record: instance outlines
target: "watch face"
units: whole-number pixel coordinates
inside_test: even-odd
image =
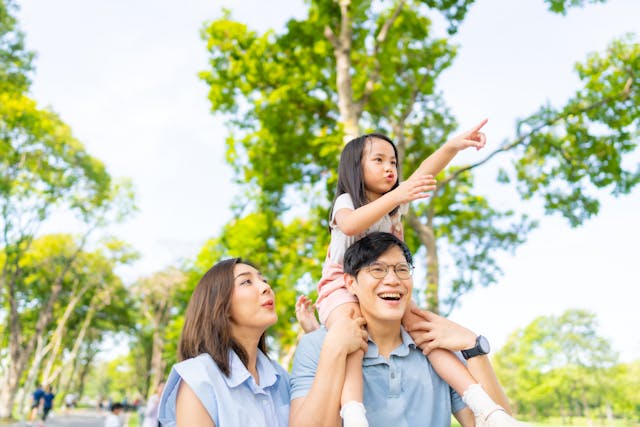
[[[484,336],[480,335],[477,340],[477,345],[483,354],[488,354],[490,351],[490,346],[488,340]]]

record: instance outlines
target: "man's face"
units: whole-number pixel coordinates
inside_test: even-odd
[[[345,275],[347,288],[358,297],[361,312],[368,323],[374,320],[392,321],[401,320],[410,301],[413,284],[411,276],[407,278],[399,278],[394,269],[394,265],[399,272],[404,268],[406,273],[407,262],[401,249],[394,245],[385,252],[371,265],[362,267],[356,277]],[[380,279],[373,276],[379,276],[385,275]],[[389,270],[384,274],[385,269]]]

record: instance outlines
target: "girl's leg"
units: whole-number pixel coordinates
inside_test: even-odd
[[[365,415],[365,409],[363,403],[363,383],[362,364],[364,353],[361,349],[347,356],[345,378],[341,398],[341,409],[340,414],[343,419],[343,427],[368,427],[368,422]],[[330,330],[332,322],[341,316],[347,316],[360,315],[359,307],[357,303],[346,303],[340,305],[331,311],[326,321],[326,325]]]

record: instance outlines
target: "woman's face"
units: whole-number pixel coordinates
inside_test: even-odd
[[[272,326],[277,320],[277,315],[275,309],[275,296],[270,286],[258,270],[253,267],[246,264],[239,263],[234,266],[234,288],[231,299],[231,321],[234,334],[244,330],[246,331],[253,330],[261,335],[267,327]]]

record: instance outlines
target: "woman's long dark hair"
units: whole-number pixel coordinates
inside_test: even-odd
[[[398,152],[394,143],[388,136],[377,133],[369,133],[353,139],[346,144],[341,154],[338,170],[338,180],[336,192],[330,212],[330,222],[333,215],[333,206],[340,195],[347,193],[351,196],[355,209],[364,206],[368,203],[363,175],[362,161],[366,144],[376,138],[389,142],[393,148],[396,159],[396,167],[398,172],[400,170]],[[388,215],[395,215],[400,207],[395,207]],[[400,177],[398,176],[396,183],[389,191],[398,187]]]
[[[226,376],[230,376],[229,349],[232,349],[246,366],[248,359],[247,351],[231,336],[231,300],[234,288],[234,269],[237,264],[246,264],[255,268],[252,264],[239,258],[233,258],[218,262],[205,273],[194,290],[188,305],[178,349],[178,356],[180,361],[197,356],[207,352]],[[267,352],[265,338],[265,333],[260,338],[258,347],[266,356]]]

